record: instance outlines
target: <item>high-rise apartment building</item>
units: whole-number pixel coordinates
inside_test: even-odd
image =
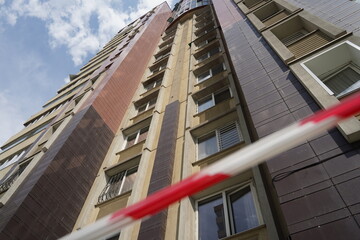
[[[360,4],[345,0],[322,0],[314,2],[307,0],[181,0],[172,11],[166,3],[161,4],[123,29],[62,88],[34,115],[24,124],[25,128],[4,144],[0,156],[0,239],[55,239],[90,224],[104,216],[138,201],[162,188],[185,178],[227,155],[320,109],[329,107],[360,88]],[[360,239],[360,127],[359,116],[355,116],[326,133],[217,185],[180,201],[152,217],[132,225],[105,239],[170,239],[189,240],[236,239],[243,240],[288,239],[297,240]]]

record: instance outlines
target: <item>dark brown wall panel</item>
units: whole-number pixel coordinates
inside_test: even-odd
[[[66,128],[60,135],[39,162],[38,166],[30,173],[28,177],[4,207],[0,209],[1,217],[1,226],[0,239],[56,239],[71,231],[88,193],[90,189],[113,138],[114,134],[107,126],[94,109],[91,107],[86,111],[85,109],[74,116]]]
[[[114,72],[110,72],[110,78],[105,80],[106,82],[106,86],[104,86],[94,102],[94,107],[113,131],[116,132],[123,117],[130,103],[151,58],[158,44],[161,35],[166,26],[166,20],[170,17],[171,13],[167,4],[164,3],[150,22],[146,25],[146,29],[127,55]]]
[[[293,239],[347,239],[333,237],[346,236],[360,236],[360,230],[356,218],[360,204],[360,199],[356,190],[360,176],[356,162],[360,162],[359,143],[348,144],[338,130],[334,129],[283,153],[267,162],[268,175],[272,178],[282,173],[290,173],[288,177],[274,183],[275,191],[274,197],[277,201],[287,225],[287,229]],[[224,36],[238,80],[238,85],[242,96],[249,121],[253,127],[253,139],[261,138],[319,110],[320,108],[288,68],[280,59],[246,17],[231,0],[214,0],[214,5]],[[294,2],[306,4],[320,7],[320,4],[305,0],[293,0]],[[268,182],[268,187],[272,189],[272,183]],[[332,231],[334,231],[334,236],[328,238]]]
[[[152,194],[157,191],[172,184],[173,167],[175,158],[175,153],[177,136],[180,104],[178,100],[170,104],[166,106],[164,117],[161,128],[154,164],[149,186],[148,195]],[[143,221],[141,225],[138,240],[161,240],[165,238],[165,234],[167,217],[167,210],[164,210],[150,219]]]

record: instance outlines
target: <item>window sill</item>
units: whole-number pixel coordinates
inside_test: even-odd
[[[116,153],[116,155],[120,155],[125,152],[130,151],[132,149],[136,148],[140,145],[144,144],[146,140],[145,138],[144,140],[133,145],[120,151]]]
[[[254,228],[247,230],[244,231],[221,239],[222,240],[240,240],[257,239],[262,240],[268,239],[266,232],[266,227],[265,223]],[[262,237],[260,236],[263,235]]]

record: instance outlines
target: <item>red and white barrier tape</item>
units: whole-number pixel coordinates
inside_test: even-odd
[[[123,227],[131,224],[138,220],[154,215],[171,204],[209,187],[230,177],[240,173],[303,142],[334,126],[339,122],[360,112],[360,92],[344,100],[339,104],[326,110],[320,111],[313,115],[272,134],[267,136],[252,144],[228,155],[217,162],[205,168],[200,172],[189,177],[180,182],[159,191],[141,201],[107,216],[77,231],[63,237],[62,240],[98,239],[119,232]]]

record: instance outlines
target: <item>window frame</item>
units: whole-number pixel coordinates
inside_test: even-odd
[[[141,134],[141,131],[147,128],[147,130],[146,132],[150,131],[149,130],[150,126],[146,126],[144,127],[139,129],[133,133],[126,136],[122,149],[123,150],[127,149],[139,143],[139,138]],[[127,147],[129,137],[135,136],[133,135],[136,135],[134,142],[132,145]]]
[[[161,78],[159,79],[158,79],[152,82],[145,85],[144,87],[146,91],[149,91],[159,86],[161,86],[163,79]]]
[[[144,104],[139,106],[138,108],[137,106],[137,114],[141,114],[141,113],[145,112],[151,108],[156,105],[157,99],[157,97],[156,97],[154,98],[153,98],[148,101]],[[140,111],[139,109],[145,106],[144,110],[142,110]],[[154,101],[153,103],[151,102]]]
[[[3,160],[0,161],[0,170],[2,170],[11,165],[17,162],[21,159],[21,157],[25,155],[27,148],[28,147],[24,148],[11,155]]]
[[[240,143],[244,141],[244,138],[241,131],[238,121],[234,121],[226,123],[222,126],[212,130],[198,137],[196,137],[196,157],[197,161],[200,161],[216,154],[230,148],[235,145]],[[199,139],[204,138],[214,133],[215,132],[216,143],[217,147],[217,151],[213,153],[200,158],[199,153]],[[221,129],[224,129],[235,123],[235,127],[237,135],[240,141],[228,147],[223,148],[220,143],[221,139],[221,135],[220,133]]]
[[[212,48],[204,54],[200,55],[197,59],[197,63],[200,63],[219,53],[221,52],[221,48],[222,47],[218,46],[214,48]],[[218,51],[212,54],[211,53],[212,49],[213,50],[215,49],[219,50]],[[200,59],[204,56],[206,55],[206,57],[202,59]]]
[[[218,74],[215,74],[214,76],[213,72],[213,68],[214,68],[220,65],[220,64],[216,65],[215,65],[205,71],[204,71],[199,74],[197,74],[196,79],[197,79],[197,83],[200,83],[205,81],[216,75]],[[209,72],[209,75],[204,78],[200,80],[199,81],[199,76],[204,74],[204,73],[208,72]],[[225,62],[222,62],[221,64],[223,68],[221,72],[224,71],[226,71],[226,67]]]
[[[199,49],[207,45],[213,41],[217,39],[217,38],[215,35],[214,38],[207,39],[203,41],[196,45],[198,49]]]
[[[228,90],[230,94],[230,98],[227,99],[231,99],[233,96],[233,94],[230,87],[229,86],[224,88],[223,88],[208,95],[197,100],[196,104],[197,106],[197,113],[201,113],[217,105],[215,99],[215,95],[225,92],[227,90]],[[212,106],[209,107],[201,111],[199,111],[199,101],[200,101],[209,97],[210,96],[211,96]]]
[[[195,200],[195,229],[196,239],[200,239],[199,222],[200,218],[199,213],[199,203],[203,202],[216,196],[221,195],[224,213],[226,236],[225,238],[230,237],[237,234],[240,234],[248,230],[250,230],[262,225],[263,223],[263,217],[261,211],[258,197],[256,193],[256,189],[255,184],[253,180],[248,180],[250,181],[243,182],[234,186],[230,186],[225,188],[220,191],[214,192],[208,195]],[[231,208],[230,195],[234,194],[248,187],[250,188],[251,195],[253,199],[254,206],[258,222],[258,225],[252,228],[247,229],[240,232],[235,233],[234,220],[231,213]]]
[[[114,174],[110,175],[106,175],[106,183],[100,194],[99,193],[97,204],[101,204],[105,202],[115,198],[132,190],[134,184],[132,185],[131,190],[126,190],[128,191],[123,192],[124,185],[126,181],[127,177],[135,173],[135,178],[138,172],[139,164],[135,164],[137,165],[127,167],[127,168],[121,170]],[[111,197],[112,196],[107,196],[111,188],[112,184],[118,184],[116,183],[121,182],[119,188],[117,189],[115,187],[116,193],[116,195]],[[120,175],[120,179],[111,183],[109,182],[113,179],[111,178],[115,178],[119,175]],[[130,174],[127,173],[130,172]]]

